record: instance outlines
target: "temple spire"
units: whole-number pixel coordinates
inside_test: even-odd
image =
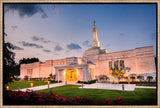
[[[94,27],[95,29],[95,19],[93,22]]]
[[[100,44],[98,40],[97,34],[97,30],[95,26],[95,21],[93,21],[93,27],[94,25],[93,32],[93,36],[92,47],[100,47]]]

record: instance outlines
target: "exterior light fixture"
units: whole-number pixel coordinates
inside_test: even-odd
[[[31,83],[31,87],[33,87],[33,83]]]
[[[7,84],[6,89],[9,90],[9,86]]]
[[[48,88],[49,90],[49,85],[50,81],[48,81]]]

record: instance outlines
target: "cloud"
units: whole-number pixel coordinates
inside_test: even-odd
[[[44,49],[43,50],[43,51],[49,53],[47,52],[52,52],[50,50]]]
[[[69,45],[68,43],[67,48],[71,50],[74,49],[82,49],[80,46],[80,45],[73,43],[70,44]]]
[[[17,12],[18,12],[18,15],[22,18],[26,17],[24,16],[31,17],[35,14],[38,13],[39,13],[42,19],[43,18],[47,18],[48,16],[47,15],[39,4],[5,4],[4,7],[4,11],[5,13],[9,11],[14,12],[12,13]]]
[[[123,36],[125,35],[125,33],[121,33],[118,35]]]
[[[17,46],[13,45],[13,50],[24,50],[24,49]]]
[[[30,47],[43,48],[43,46],[35,44],[36,43],[30,43],[23,41],[22,42],[18,42],[20,43],[24,46],[26,47],[26,46]]]
[[[83,42],[82,45],[84,46],[91,47],[91,44],[89,40],[87,40]]]
[[[32,39],[34,41],[40,41],[44,43],[48,43],[52,41],[46,40],[42,37],[33,36]]]
[[[57,53],[56,53],[53,55],[61,55]]]
[[[64,49],[58,44],[57,44],[54,49],[54,51],[60,51]]]
[[[14,30],[18,28],[18,26],[12,26],[10,27]]]

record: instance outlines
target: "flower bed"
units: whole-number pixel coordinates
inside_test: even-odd
[[[14,91],[8,90],[10,91],[5,91],[4,98],[4,104],[7,105],[88,105],[99,104],[95,102],[91,99],[82,97],[75,96],[74,99],[71,99],[67,96],[62,95],[58,95],[55,93],[53,93],[50,89],[50,95],[45,94],[44,92],[38,93],[36,91],[32,91],[28,89],[27,90],[26,92],[18,91]],[[115,99],[112,101],[111,101],[108,99],[107,98],[103,104],[106,105],[119,105],[123,103],[124,102],[123,98],[119,97],[121,98]]]

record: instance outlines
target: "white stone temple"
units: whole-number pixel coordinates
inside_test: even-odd
[[[153,76],[153,80],[156,80],[156,76],[155,57],[153,49],[153,46],[143,47],[133,49],[124,51],[114,52],[109,52],[108,50],[104,49],[100,46],[100,42],[98,41],[97,30],[95,26],[95,22],[94,20],[93,36],[92,47],[88,49],[83,53],[83,57],[71,57],[62,59],[54,60],[48,60],[44,63],[38,62],[27,64],[21,64],[20,71],[20,78],[25,78],[23,77],[27,75],[31,78],[45,78],[49,77],[50,74],[54,75],[55,73],[56,77],[55,80],[58,81],[70,82],[83,81],[88,81],[96,79],[104,75],[110,78],[114,77],[109,73],[110,69],[115,67],[116,65],[120,68],[125,70],[125,76],[135,75],[135,77],[139,75],[144,75],[144,76],[146,80],[146,75],[151,76]]]

